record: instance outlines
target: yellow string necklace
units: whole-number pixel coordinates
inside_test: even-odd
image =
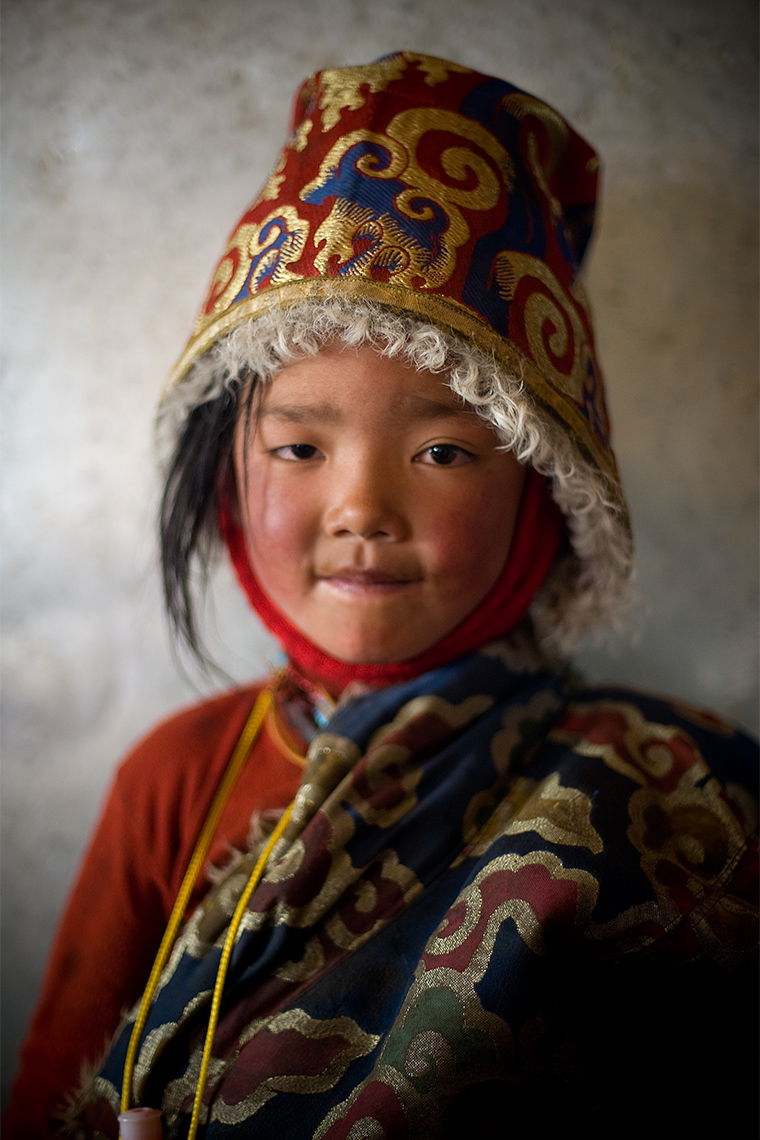
[[[127,1112],[130,1106],[135,1065],[141,1038],[159,981],[175,941],[192,892],[202,867],[225,805],[273,702],[273,689],[267,688],[260,693],[248,718],[211,805],[183,880],[150,974],[131,1035],[125,1062],[121,1099],[121,1113]],[[214,1034],[218,1020],[226,975],[239,926],[251,895],[262,878],[270,855],[289,822],[295,802],[288,807],[278,823],[255,866],[237,905],[229,926],[217,972],[188,1136],[188,1140],[195,1140],[199,1123]]]

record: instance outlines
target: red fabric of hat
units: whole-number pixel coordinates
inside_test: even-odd
[[[332,657],[307,638],[279,609],[262,589],[249,562],[243,530],[224,506],[220,506],[220,528],[241,586],[259,617],[280,642],[288,656],[307,677],[321,684],[336,696],[351,682],[360,682],[377,688],[403,682],[448,662],[508,632],[524,617],[549,571],[565,534],[565,518],[552,498],[545,479],[530,467],[527,474],[519,513],[509,554],[500,577],[482,600],[458,625],[435,644],[412,658],[384,664],[348,662]]]

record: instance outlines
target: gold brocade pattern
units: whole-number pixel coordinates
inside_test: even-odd
[[[352,1061],[371,1052],[380,1038],[365,1032],[350,1018],[345,1016],[324,1020],[314,1019],[298,1007],[257,1023],[255,1034],[265,1032],[274,1036],[297,1034],[304,1038],[314,1040],[333,1038],[344,1042],[325,1070],[313,1075],[292,1074],[285,1071],[269,1077],[262,1081],[255,1090],[232,1105],[218,1098],[214,1103],[211,1119],[227,1124],[232,1124],[249,1119],[269,1100],[279,1092],[291,1092],[305,1095],[330,1089],[339,1081]],[[283,1050],[283,1060],[287,1065],[287,1050]],[[254,1033],[245,1040],[253,1040]],[[182,1082],[187,1083],[187,1073]]]
[[[550,106],[531,95],[521,92],[513,92],[502,99],[502,105],[506,111],[521,120],[529,115],[537,118],[546,128],[549,144],[548,154],[542,168],[549,177],[553,174],[566,150],[568,137],[568,126],[565,120]]]
[[[752,946],[756,937],[756,908],[751,900],[725,897],[725,885],[747,843],[741,816],[711,773],[692,737],[679,726],[651,722],[635,705],[625,702],[598,702],[592,705],[595,731],[588,732],[584,705],[570,706],[565,722],[551,733],[552,739],[564,741],[580,755],[600,758],[609,768],[639,785],[628,801],[629,824],[628,837],[641,856],[641,867],[657,893],[657,907],[631,908],[612,921],[589,931],[592,937],[606,938],[639,927],[656,914],[658,924],[667,927],[684,922],[680,896],[683,891],[697,901],[688,919],[698,941],[719,960],[735,957],[738,948]]]
[[[411,700],[403,705],[396,717],[389,723],[380,727],[373,735],[370,742],[370,747],[376,747],[386,741],[389,736],[404,729],[408,723],[417,717],[426,714],[436,717],[454,729],[461,728],[488,710],[493,705],[493,699],[486,694],[474,694],[457,705],[434,694],[428,694]]]
[[[535,781],[520,777],[513,778],[505,788],[504,778],[517,758],[522,758],[537,725],[554,718],[558,707],[555,693],[545,691],[537,693],[526,705],[513,704],[502,716],[500,729],[493,736],[490,746],[491,758],[499,777],[492,787],[478,792],[470,800],[463,816],[463,839],[468,846],[454,862],[454,867],[465,858],[483,854],[534,791]]]
[[[611,769],[641,785],[653,779],[660,780],[675,773],[679,748],[686,748],[691,754],[696,750],[693,742],[684,730],[675,725],[654,723],[648,720],[635,705],[625,702],[594,702],[593,713],[598,718],[603,714],[610,716],[620,728],[613,738],[609,732],[604,739],[597,740],[587,737],[576,738],[571,730],[560,726],[552,732],[552,738],[565,742],[581,755],[601,758]],[[572,712],[582,713],[585,707],[579,704],[570,706]],[[697,760],[702,776],[706,771],[704,763]]]
[[[538,141],[534,132],[528,136],[528,153],[530,165],[535,178],[549,203],[555,217],[561,217],[562,213],[561,205],[550,189],[548,180],[554,172],[567,147],[568,127],[564,119],[551,107],[527,93],[515,92],[505,97],[503,103],[504,109],[520,120],[529,115],[535,117],[545,126],[549,142],[548,150],[543,163],[539,155]]]
[[[416,64],[419,70],[424,73],[426,86],[433,87],[443,82],[453,73],[467,74],[471,69],[419,53],[403,52],[386,58],[373,64],[322,71],[321,76],[322,92],[319,99],[319,108],[322,114],[322,131],[326,133],[337,124],[344,109],[355,111],[365,106],[365,98],[361,89],[366,86],[370,94],[377,94],[385,90],[391,82],[401,79],[409,64]]]
[[[509,825],[511,834],[533,831],[551,843],[567,846],[583,846],[596,855],[603,851],[603,841],[591,822],[591,800],[581,790],[561,785],[556,772],[542,783],[536,793],[512,818]]]
[[[566,393],[576,402],[581,402],[590,360],[587,334],[575,309],[565,296],[558,281],[544,262],[528,255],[505,251],[498,254],[495,263],[495,276],[504,300],[513,300],[521,282],[532,278],[544,285],[545,289],[534,288],[529,291],[524,303],[524,324],[532,356],[543,375],[547,376],[558,391]]]
[[[306,981],[321,971],[325,964],[325,954],[321,939],[317,936],[313,936],[308,942],[301,959],[297,961],[289,961],[276,969],[275,976],[281,980],[288,982],[301,982]]]
[[[448,281],[456,265],[457,251],[470,237],[470,229],[462,210],[492,210],[505,188],[511,189],[515,170],[510,156],[489,131],[461,114],[433,108],[417,108],[395,115],[384,134],[363,130],[350,132],[335,144],[321,164],[318,175],[301,190],[300,197],[305,203],[337,176],[342,158],[361,143],[372,143],[382,148],[388,159],[382,164],[373,153],[365,153],[356,161],[356,169],[367,178],[400,181],[407,189],[394,197],[394,213],[374,211],[339,196],[328,216],[315,233],[315,267],[326,275],[336,257],[340,272],[346,269],[354,275],[368,276],[372,268],[383,268],[395,283],[412,287],[420,283],[435,289]],[[433,249],[424,247],[403,224],[404,216],[415,221],[432,221],[435,207],[445,213],[446,222]],[[437,157],[439,168],[435,175],[421,165],[419,151],[423,140],[430,132],[461,138],[461,145],[446,145]],[[357,240],[367,247],[359,258],[355,258]]]
[[[419,70],[425,74],[425,82],[427,86],[433,87],[443,82],[452,74],[466,74],[470,72],[469,68],[433,57],[413,52],[404,52],[403,56],[410,63],[416,63]]]
[[[298,281],[298,276],[287,269],[287,263],[299,260],[308,238],[309,226],[293,207],[285,205],[270,213],[260,224],[244,223],[233,233],[217,269],[211,286],[209,303],[198,319],[194,335],[198,335],[217,313],[224,312],[240,291],[254,265],[249,291],[253,293],[265,277],[273,286]]]
[[[280,188],[285,180],[285,168],[287,163],[289,150],[299,153],[305,149],[313,124],[311,119],[307,118],[302,120],[280,154],[276,164],[266,183],[253,204],[252,208],[264,201],[276,200],[280,192]]]
[[[716,781],[709,778],[706,765],[695,765],[682,778],[673,792],[662,792],[652,787],[643,787],[631,797],[629,808],[632,822],[629,833],[632,842],[641,853],[641,865],[656,888],[663,908],[674,908],[671,898],[673,870],[680,871],[691,893],[701,901],[692,916],[692,923],[701,942],[720,958],[722,946],[751,948],[756,934],[756,912],[750,904],[725,898],[724,883],[732,870],[735,852],[742,849],[744,836],[735,814],[728,805]]]
[[[307,144],[309,135],[313,127],[313,121],[307,118],[301,121],[289,143],[290,148],[299,153],[303,151]]]
[[[143,1040],[135,1066],[133,1083],[136,1100],[140,1100],[153,1063],[165,1044],[180,1027],[190,1021],[198,1010],[209,1004],[211,997],[211,989],[196,994],[187,1005],[176,1022],[167,1022],[150,1031]]]
[[[360,933],[349,927],[347,919],[353,915],[368,916],[378,909],[379,891],[375,883],[365,877],[356,881],[349,899],[350,907],[342,911],[336,910],[326,922],[325,931],[334,945],[344,951],[352,951],[374,936],[388,921],[387,917],[379,916]],[[385,886],[383,881],[396,885],[399,899],[405,906],[421,893],[422,886],[413,871],[401,863],[396,852],[390,848],[370,871],[375,874],[378,885]]]
[[[274,167],[265,184],[254,203],[257,206],[260,202],[276,200],[279,196],[280,188],[285,180],[285,168],[287,163],[288,153],[286,147],[281,153]]]
[[[477,1061],[481,1081],[496,1076],[513,1066],[516,1054],[514,1033],[505,1020],[484,1007],[477,988],[492,964],[497,938],[512,926],[530,955],[545,956],[544,918],[517,889],[504,891],[504,882],[543,878],[549,883],[559,883],[574,900],[575,923],[580,929],[587,924],[597,897],[598,885],[593,876],[580,869],[565,867],[558,857],[546,851],[524,856],[503,854],[490,861],[460,895],[428,942],[411,986],[371,1076],[327,1115],[313,1137],[319,1140],[347,1115],[370,1083],[389,1085],[404,1105],[410,1136],[431,1137],[443,1134],[442,1090],[456,1088],[459,1078],[459,1059],[464,1051]],[[356,1136],[373,1135],[357,1128]]]
[[[717,769],[740,776],[753,748],[683,718],[671,719],[667,704],[613,690],[568,692],[556,678],[518,666],[519,683],[504,703],[484,679],[511,655],[493,648],[443,675],[442,685],[394,699],[388,689],[335,711],[334,730],[314,738],[286,842],[249,899],[230,970],[226,1004],[216,1025],[203,1113],[210,1133],[230,1129],[335,1140],[403,1135],[425,1138],[456,1136],[492,1086],[497,1114],[504,1096],[542,1088],[558,1064],[561,1088],[576,1061],[592,1074],[597,1046],[613,1065],[627,1041],[625,1000],[654,1027],[676,984],[746,961],[756,943],[756,880],[748,788],[734,792],[707,767],[711,744],[717,743]],[[204,1078],[200,1060],[203,1022],[219,951],[193,956],[194,916],[163,975],[142,1045],[137,1078],[146,1098],[158,1098],[169,1127],[180,1131]],[[223,919],[246,878],[239,867],[210,892]],[[115,1111],[113,1082],[93,1088],[93,1111]]]
[[[588,923],[597,898],[598,884],[595,878],[585,870],[565,866],[560,858],[551,852],[540,851],[523,856],[510,854],[498,856],[486,865],[473,882],[459,897],[457,906],[464,905],[467,917],[457,923],[455,930],[450,933],[451,911],[428,944],[426,952],[433,956],[445,955],[453,947],[460,948],[473,933],[484,915],[488,916],[482,955],[478,955],[474,970],[484,972],[490,959],[494,940],[505,916],[501,910],[506,907],[523,941],[536,954],[544,953],[544,932],[542,919],[525,898],[513,897],[505,900],[496,911],[490,913],[484,900],[484,893],[494,876],[501,874],[519,875],[528,868],[539,866],[547,873],[550,880],[567,880],[577,887],[575,910],[575,925],[581,928]]]
[[[351,950],[373,935],[387,919],[379,918],[370,925],[363,922],[359,933],[345,925],[352,908],[365,916],[373,909],[369,904],[377,894],[376,884],[394,884],[406,903],[422,889],[415,875],[399,861],[393,849],[385,852],[380,860],[366,868],[355,868],[345,849],[355,829],[349,809],[354,808],[366,821],[385,828],[408,812],[416,802],[414,790],[422,772],[409,750],[393,743],[374,745],[364,794],[344,788],[339,796],[325,794],[357,760],[356,745],[344,738],[324,733],[315,738],[309,750],[309,765],[295,801],[296,807],[280,844],[276,847],[264,882],[283,884],[296,880],[307,853],[299,834],[320,807],[326,815],[331,828],[331,864],[323,886],[304,905],[294,905],[282,900],[268,913],[248,909],[240,922],[241,931],[259,930],[263,924],[308,927],[327,914],[338,899],[346,897],[348,910],[336,912],[326,920],[325,930],[335,946]],[[250,874],[256,855],[247,855],[209,892],[178,942],[188,954],[201,958],[220,937]],[[377,811],[366,800],[395,780],[404,793],[394,806]],[[470,719],[483,702],[467,702]],[[312,955],[316,964],[320,951],[313,947]],[[286,966],[283,971],[289,976],[292,970]]]
[[[337,124],[344,109],[357,110],[364,106],[365,99],[360,90],[365,84],[371,94],[376,94],[386,89],[389,83],[402,77],[407,65],[405,58],[401,54],[384,59],[374,64],[323,71],[321,75],[322,92],[319,101],[319,107],[322,114],[322,131],[327,132]]]

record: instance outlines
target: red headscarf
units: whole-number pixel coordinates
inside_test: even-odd
[[[545,479],[530,467],[527,473],[520,508],[508,557],[500,577],[479,604],[451,631],[429,648],[409,659],[383,664],[347,662],[330,656],[311,641],[281,612],[264,592],[251,567],[247,554],[243,530],[224,506],[220,511],[220,527],[239,581],[251,604],[267,627],[282,644],[288,656],[306,676],[337,696],[353,680],[378,688],[403,682],[475,649],[513,628],[525,615],[551,567],[565,532],[564,517],[552,498]]]

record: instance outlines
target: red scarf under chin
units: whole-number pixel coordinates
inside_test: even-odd
[[[263,591],[249,563],[243,531],[222,504],[220,508],[220,527],[239,581],[251,604],[267,627],[281,643],[287,655],[308,678],[321,684],[335,697],[351,682],[358,681],[377,688],[408,680],[458,657],[507,632],[523,618],[550,569],[565,532],[564,517],[552,498],[544,478],[529,467],[510,550],[502,573],[486,596],[459,624],[436,643],[412,658],[387,664],[353,663],[335,658],[324,652],[287,619]]]

